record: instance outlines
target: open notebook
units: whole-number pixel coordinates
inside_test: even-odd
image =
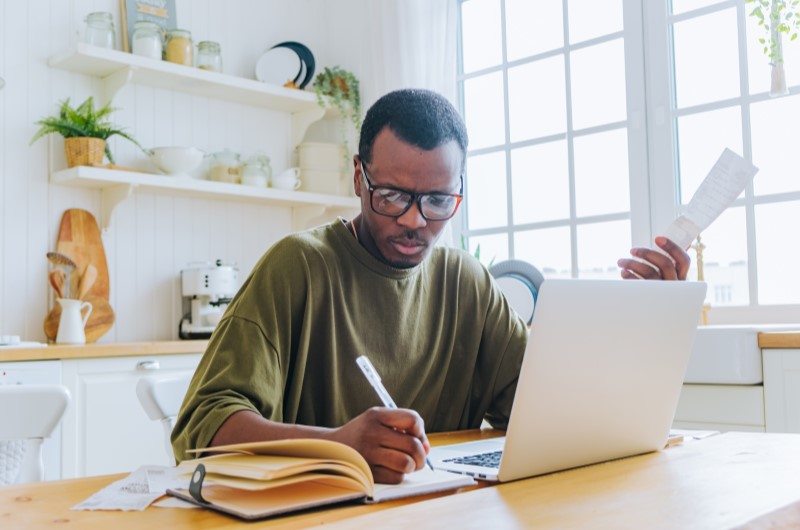
[[[706,283],[691,282],[549,279],[542,283],[505,438],[434,447],[429,456],[435,467],[487,480],[508,481],[639,454],[663,448],[666,443],[681,389],[706,290]]]
[[[259,519],[324,505],[348,501],[371,503],[474,485],[472,478],[441,471],[432,471],[428,468],[407,475],[404,481],[399,485],[376,484],[366,461],[357,451],[341,443],[314,439],[295,439],[213,447],[213,451],[223,453],[181,462],[177,469],[184,469],[192,478],[188,489],[170,489],[167,493],[198,505],[246,519]],[[208,453],[208,449],[194,451]]]

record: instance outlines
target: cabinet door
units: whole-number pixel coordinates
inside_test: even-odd
[[[693,429],[727,431],[733,430],[763,432],[765,428],[764,411],[764,388],[760,385],[716,385],[684,384],[677,408],[673,427],[681,429]]]
[[[83,359],[63,362],[63,380],[72,393],[73,401],[69,417],[65,418],[63,436],[63,477],[67,478],[124,472],[129,472],[143,465],[169,465],[164,442],[164,432],[160,422],[151,420],[147,417],[136,395],[136,385],[141,377],[155,373],[172,373],[195,369],[201,357],[200,353],[192,354],[93,359]]]
[[[800,349],[764,349],[762,354],[764,366],[764,382],[766,406],[766,426],[768,432],[779,432],[800,433]]]

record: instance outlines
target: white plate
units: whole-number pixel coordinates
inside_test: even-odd
[[[277,47],[269,50],[260,57],[255,66],[255,75],[256,79],[262,82],[275,84],[281,86],[297,77],[302,68],[302,64],[299,55],[294,51],[288,48],[282,47]]]

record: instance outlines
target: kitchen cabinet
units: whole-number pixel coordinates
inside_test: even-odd
[[[744,431],[765,432],[764,386],[758,385],[684,384],[682,389],[673,424],[673,428],[726,431]]]
[[[800,433],[800,349],[793,348],[789,349],[763,349],[763,363],[766,419],[768,432],[781,432]]]
[[[319,107],[314,93],[270,84],[157,60],[79,42],[74,49],[52,56],[49,61],[49,66],[101,78],[104,98],[109,101],[126,83],[137,83],[289,113],[291,118],[291,149],[295,148],[301,141],[310,125],[334,111]],[[293,229],[298,230],[308,227],[312,220],[352,215],[359,210],[358,198],[326,195],[306,192],[266,189],[193,179],[182,180],[162,175],[116,171],[101,168],[81,167],[51,173],[51,183],[63,185],[101,189],[101,226],[105,229],[109,228],[114,207],[129,197],[135,189],[173,194],[234,199],[291,207]]]
[[[155,372],[174,373],[194,370],[199,362],[201,353],[170,355],[152,355],[62,360],[62,381],[71,391],[72,402],[62,422],[62,478],[69,478],[131,471],[143,465],[169,465],[164,446],[164,434],[161,424],[148,418],[137,398],[136,385],[141,377]]]

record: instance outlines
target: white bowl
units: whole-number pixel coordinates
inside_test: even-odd
[[[157,147],[150,150],[150,157],[157,167],[165,173],[172,176],[183,176],[188,174],[202,163],[204,156],[204,152],[194,147]]]

